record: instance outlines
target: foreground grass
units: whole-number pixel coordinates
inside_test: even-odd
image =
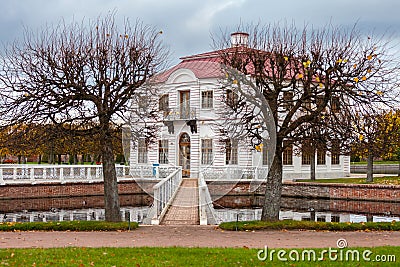
[[[400,177],[396,176],[386,176],[384,177],[374,177],[374,181],[371,183],[367,183],[365,178],[345,178],[327,179],[329,178],[323,179],[318,179],[314,180],[306,179],[299,179],[295,181],[300,182],[306,182],[327,183],[334,183],[355,184],[374,184],[395,185],[400,185]]]
[[[257,221],[228,222],[220,223],[219,227],[224,230],[239,231],[266,230],[296,230],[300,229],[307,230],[317,230],[340,231],[400,231],[400,222],[377,222],[355,223],[346,223],[324,222],[305,221],[285,220],[275,222]]]
[[[120,231],[132,229],[136,229],[139,225],[135,222],[127,223],[129,222],[122,222],[114,223],[102,221],[63,221],[61,222],[28,222],[20,223],[8,222],[0,223],[0,231]]]
[[[83,248],[71,247],[69,248],[37,249],[0,249],[0,266],[271,266],[271,261],[269,258],[264,261],[260,261],[257,256],[259,249],[237,248],[184,248],[180,247],[164,248],[154,248],[150,247],[138,248]],[[311,260],[297,261],[290,260],[288,254],[292,251],[285,248],[286,254],[287,262],[282,262],[277,259],[277,253],[273,254],[272,265],[275,266],[377,266],[375,260],[377,255],[385,255],[386,263],[378,266],[397,266],[395,260],[399,265],[400,257],[400,247],[377,247],[368,249],[373,253],[369,256],[372,262],[368,262],[361,258],[359,262],[355,261],[347,261],[337,259],[336,261],[330,260],[329,256],[325,254],[319,262],[317,259],[320,257],[322,249],[315,249],[317,257],[315,261]],[[368,248],[357,248],[361,255]],[[302,249],[296,249],[301,256]],[[336,254],[331,255],[334,258]]]

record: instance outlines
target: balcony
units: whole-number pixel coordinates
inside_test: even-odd
[[[168,121],[187,120],[185,121],[192,120],[196,120],[196,108],[193,108],[189,106],[185,106],[179,105],[179,106],[171,108],[164,112],[164,121]]]

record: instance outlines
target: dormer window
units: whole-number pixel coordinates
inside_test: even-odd
[[[213,91],[211,90],[207,91],[202,91],[201,94],[201,107],[204,109],[212,109],[213,107]]]

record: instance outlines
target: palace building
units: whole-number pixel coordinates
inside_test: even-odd
[[[227,91],[221,88],[220,81],[223,74],[217,50],[181,58],[180,63],[157,76],[157,80],[159,84],[159,111],[163,120],[156,123],[160,124],[157,140],[154,145],[149,145],[144,138],[137,138],[130,154],[130,166],[144,165],[175,166],[181,166],[183,176],[195,178],[199,177],[199,173],[207,171],[208,174],[234,173],[238,170],[242,170],[239,174],[244,175],[243,170],[257,168],[261,170],[266,169],[268,155],[266,149],[255,149],[236,140],[229,140],[221,142],[212,125],[220,119],[217,110],[226,104],[220,100]],[[318,150],[316,154],[316,178],[344,177],[350,175],[350,157]],[[294,149],[289,147],[283,151],[283,179],[306,178],[310,177],[310,156],[295,153]],[[245,33],[235,33],[231,36],[232,46],[244,45],[247,37]]]

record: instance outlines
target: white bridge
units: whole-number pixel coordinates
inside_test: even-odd
[[[153,187],[153,204],[149,210],[146,223],[157,224],[216,224],[220,222],[216,218],[211,198],[206,181],[215,181],[219,180],[223,181],[230,180],[238,181],[243,180],[264,180],[268,172],[268,168],[247,167],[208,167],[201,170],[199,179],[182,179],[182,167],[168,166],[170,167],[146,165],[140,165],[132,167],[121,165],[116,165],[117,180],[155,179],[160,181]],[[103,181],[103,173],[101,165],[33,165],[25,164],[23,165],[0,165],[0,185],[26,184],[59,183],[85,182],[90,183]]]

